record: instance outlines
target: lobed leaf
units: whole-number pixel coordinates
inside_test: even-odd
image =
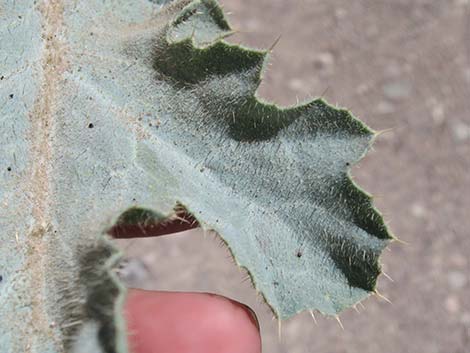
[[[288,318],[303,310],[317,310],[332,316],[367,296],[374,289],[380,270],[378,257],[391,238],[379,213],[372,206],[371,197],[354,185],[348,171],[367,151],[376,134],[345,110],[335,108],[320,99],[287,109],[261,101],[256,95],[268,52],[243,48],[222,40],[232,32],[217,3],[212,0],[181,0],[162,6],[169,1],[17,1],[7,0],[0,5],[0,202],[1,245],[0,252],[0,346],[11,352],[126,352],[125,334],[120,312],[123,291],[112,271],[119,256],[105,234],[114,224],[162,223],[184,206],[205,229],[215,229],[229,246],[238,265],[248,269],[254,285],[278,318]]]

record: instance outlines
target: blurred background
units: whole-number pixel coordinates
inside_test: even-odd
[[[331,103],[348,108],[375,130],[390,129],[379,138],[371,152],[353,171],[356,181],[375,196],[375,205],[383,212],[392,232],[408,244],[393,243],[382,257],[383,268],[393,281],[381,275],[378,288],[392,303],[371,296],[356,310],[351,309],[341,315],[344,331],[334,319],[317,316],[317,325],[308,314],[302,314],[282,324],[281,340],[278,336],[278,323],[252,288],[245,274],[234,265],[227,250],[215,234],[193,231],[165,237],[119,242],[129,260],[122,273],[129,285],[150,289],[216,292],[250,305],[258,315],[262,329],[263,351],[269,353],[466,353],[470,352],[470,1],[462,0],[221,0],[232,26],[240,32],[228,40],[259,48],[268,48],[281,36],[273,52],[259,95],[268,100],[287,105],[322,95]]]

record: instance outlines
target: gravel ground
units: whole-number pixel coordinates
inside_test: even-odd
[[[316,326],[309,315],[302,314],[282,324],[282,338],[278,338],[278,324],[251,287],[244,274],[233,264],[228,253],[213,233],[204,235],[197,231],[169,237],[121,242],[131,262],[125,270],[130,284],[151,289],[212,291],[237,299],[253,307],[261,320],[264,351],[270,353],[396,353],[470,353],[470,55],[470,2],[463,0],[256,0],[222,0],[233,26],[241,31],[231,41],[255,47],[269,47],[280,36],[258,95],[281,104],[291,104],[310,97],[323,96],[330,102],[347,107],[376,130],[391,129],[379,138],[374,149],[354,170],[355,180],[375,196],[375,203],[384,213],[392,231],[408,245],[394,243],[382,258],[385,271],[394,281],[381,276],[378,288],[393,304],[372,296],[357,311],[349,310],[342,314],[343,331],[334,319],[318,317]]]

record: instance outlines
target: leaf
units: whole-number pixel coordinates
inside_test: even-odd
[[[268,51],[249,50],[221,40],[231,32],[218,4],[212,0],[181,0],[162,7],[163,1],[61,1],[5,1],[0,3],[0,204],[1,247],[0,252],[0,346],[8,352],[59,352],[72,349],[76,352],[126,352],[124,327],[120,313],[123,291],[112,271],[119,255],[107,239],[106,232],[117,223],[163,222],[183,205],[206,229],[215,229],[228,244],[238,264],[248,270],[256,288],[279,318],[287,318],[303,310],[318,310],[332,316],[367,296],[375,287],[380,270],[378,257],[391,238],[379,213],[372,207],[371,197],[356,187],[349,177],[349,166],[361,159],[376,135],[346,110],[337,109],[318,99],[296,107],[282,108],[260,101],[255,95]]]

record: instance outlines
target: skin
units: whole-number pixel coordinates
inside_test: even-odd
[[[127,324],[129,348],[131,353],[261,353],[261,341],[258,321],[254,312],[248,307],[236,301],[220,296],[208,293],[195,293],[152,291],[129,289],[124,310],[124,314]],[[131,226],[127,228],[122,226],[109,230],[110,235],[120,238],[132,238],[146,236],[157,236],[171,234],[179,231],[197,227],[197,222],[189,215],[183,213],[178,215],[178,219],[162,226],[156,225],[150,226],[146,229],[139,229]]]

